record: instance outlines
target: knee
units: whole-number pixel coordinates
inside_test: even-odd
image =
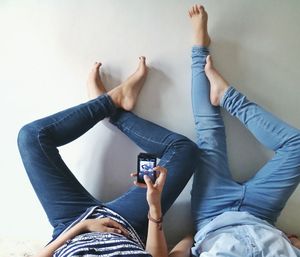
[[[197,157],[199,153],[199,149],[196,143],[187,138],[185,140],[185,150],[189,155],[195,157],[196,155]]]
[[[300,132],[296,132],[293,136],[290,137],[286,145],[287,145],[287,148],[289,152],[291,152],[296,153],[299,157],[300,159]]]
[[[197,134],[197,144],[199,147],[200,148],[204,150],[212,150],[216,148],[222,148],[226,147],[226,135],[224,130],[222,129],[218,130],[210,131],[209,130],[203,131]]]
[[[181,152],[184,152],[185,156],[189,156],[194,158],[194,157],[198,155],[199,151],[199,149],[196,143],[195,143],[188,138],[184,136],[179,134],[175,134],[175,139],[172,145],[175,149],[176,150],[181,150]]]
[[[25,125],[19,130],[19,131],[17,139],[18,147],[20,151],[25,148],[26,148],[36,142],[38,135],[38,131],[36,127],[35,125],[34,127],[34,123],[30,123]]]

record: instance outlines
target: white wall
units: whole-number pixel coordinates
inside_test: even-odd
[[[0,3],[0,81],[2,98],[0,102],[1,118],[1,152],[0,168],[2,176],[0,187],[1,203],[0,236],[15,236],[48,240],[51,232],[47,220],[26,176],[17,150],[16,141],[18,130],[25,123],[86,100],[86,90],[85,85],[87,74],[94,61],[103,61],[104,80],[109,88],[114,87],[135,69],[139,55],[147,55],[150,71],[135,112],[143,117],[195,139],[190,98],[190,54],[191,30],[186,11],[194,1],[146,1],[137,0],[119,1],[115,0],[89,1],[68,0],[64,1],[1,1]],[[300,128],[299,112],[300,78],[299,68],[300,52],[299,14],[300,2],[296,0],[284,1],[243,1],[239,0],[223,1],[202,1],[209,13],[209,29],[213,40],[212,51],[216,65],[229,81],[254,100],[296,127]],[[124,136],[106,123],[98,125],[80,139],[61,149],[62,154],[71,169],[92,194],[105,200],[112,199],[126,190],[131,183],[128,174],[135,169],[136,155],[140,150]],[[230,164],[234,175],[239,181],[248,178],[271,156],[237,121],[225,114],[227,129]],[[169,214],[166,226],[172,242],[187,230],[185,226],[179,227],[174,224],[184,224],[184,218],[188,213],[189,199],[189,188],[186,189]],[[288,203],[277,224],[288,232],[300,233],[299,214],[300,192],[299,187]],[[184,215],[176,219],[172,214],[180,212]]]

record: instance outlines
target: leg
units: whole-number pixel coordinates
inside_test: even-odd
[[[139,146],[145,151],[156,155],[160,160],[159,165],[168,169],[168,175],[162,195],[162,210],[164,214],[167,211],[176,199],[187,183],[194,172],[196,161],[197,163],[198,150],[195,144],[185,137],[168,130],[150,122],[140,118],[129,112],[120,111],[111,118],[111,122],[116,126]],[[132,187],[128,192],[119,198],[111,202],[106,204],[110,208],[120,214],[130,222],[141,236],[146,232],[147,224],[148,205],[146,199],[146,190],[138,187]]]
[[[115,111],[115,107],[107,95],[103,95],[93,100],[31,123],[25,126],[20,130],[18,138],[18,144],[22,160],[32,185],[46,213],[51,224],[55,229],[54,234],[56,235],[58,230],[61,231],[67,223],[71,221],[81,214],[89,207],[93,205],[98,205],[101,203],[92,197],[77,180],[61,158],[57,147],[68,143],[82,135],[102,119],[109,116]]]
[[[119,110],[116,114],[112,116],[111,121],[115,125],[138,145],[146,151],[154,154],[161,159],[159,165],[166,167],[169,172],[162,196],[162,210],[164,214],[169,208],[183,189],[190,178],[194,171],[198,150],[194,143],[182,136],[174,133],[150,122],[140,118],[130,112]],[[148,205],[146,199],[146,190],[134,186],[132,189],[117,199],[105,205],[120,214],[130,222],[140,235],[144,233],[147,223],[147,219]],[[121,103],[123,108],[131,109],[142,84],[145,79],[146,68],[144,58],[141,58],[140,65],[135,73],[119,86],[108,93],[117,104]],[[94,98],[99,94],[98,87],[92,89],[92,94]]]
[[[206,59],[209,53],[208,47],[210,40],[207,31],[207,14],[204,8],[196,5],[189,12],[193,25],[195,37],[194,42],[197,45],[192,48],[192,104],[196,130],[197,134],[197,144],[201,151],[199,166],[194,176],[193,186],[191,194],[192,212],[196,226],[199,230],[200,225],[205,219],[210,218],[219,214],[229,207],[236,198],[236,194],[241,192],[241,188],[232,180],[228,165],[226,145],[226,138],[223,120],[218,106],[213,106],[210,92],[211,88],[204,69],[206,64]]]
[[[34,189],[46,212],[49,220],[54,228],[54,233],[53,237],[55,237],[74,219],[85,211],[88,207],[101,204],[95,199],[84,189],[71,172],[61,158],[58,151],[57,147],[68,143],[77,138],[84,133],[102,119],[109,116],[116,111],[116,106],[121,107],[128,106],[132,108],[135,104],[139,89],[129,87],[128,82],[134,80],[137,85],[139,77],[133,75],[114,90],[111,96],[104,94],[106,91],[100,77],[98,70],[101,64],[95,63],[88,80],[89,97],[94,99],[88,102],[31,123],[23,127],[19,133],[18,142],[20,151],[24,165]],[[141,57],[140,66],[145,67],[145,59]]]
[[[230,86],[214,68],[209,58],[206,73],[210,81],[211,86],[215,88],[215,94],[216,104],[220,104],[223,107],[233,116],[237,117],[251,132],[261,144],[275,152],[275,156],[251,179],[245,184],[246,190],[244,197],[240,206],[240,210],[249,212],[256,216],[273,223],[275,222],[286,202],[299,183],[300,179],[300,131],[290,126],[279,119],[256,104],[250,101],[243,95]]]
[[[271,223],[275,222],[281,211],[284,207],[288,199],[299,183],[300,179],[300,131],[290,126],[248,99],[231,87],[225,94],[221,104],[234,116],[235,116],[247,127],[260,143],[275,152],[275,156],[263,167],[259,171],[255,176],[246,183],[246,194],[240,210],[245,210]]]

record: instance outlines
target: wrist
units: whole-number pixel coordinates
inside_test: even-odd
[[[80,233],[90,232],[89,221],[90,220],[83,220],[85,221],[81,221],[78,225],[79,225],[79,230],[82,232]]]
[[[154,218],[155,219],[160,219],[162,216],[161,206],[150,206],[149,208],[149,212],[150,216]]]
[[[157,228],[161,231],[162,230],[162,226],[163,218],[162,214],[156,216],[152,216],[153,214],[151,216],[151,214],[149,210],[148,215],[149,222],[154,223],[155,223]]]

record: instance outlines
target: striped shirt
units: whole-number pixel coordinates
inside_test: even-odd
[[[144,245],[137,233],[127,220],[115,212],[105,207],[96,206],[91,208],[90,208],[80,217],[67,228],[63,233],[81,221],[87,219],[99,219],[108,217],[117,222],[127,229],[129,233],[128,238],[121,234],[106,232],[91,232],[78,235],[72,239],[69,240],[63,245],[55,251],[53,257],[63,257],[78,256],[94,257],[103,256],[107,257],[114,256],[141,256],[146,257],[152,256],[145,251]]]

